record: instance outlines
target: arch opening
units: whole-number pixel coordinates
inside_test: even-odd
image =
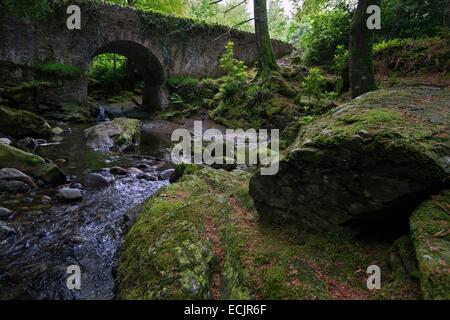
[[[129,41],[114,41],[106,44],[101,47],[92,55],[88,75],[93,81],[89,81],[89,86],[88,90],[90,97],[96,92],[102,92],[110,95],[116,95],[120,90],[135,91],[140,91],[142,96],[142,102],[133,101],[146,109],[148,113],[162,108],[166,104],[166,100],[164,88],[165,78],[164,69],[156,56],[147,48],[135,42]],[[99,85],[99,82],[94,80],[108,80]]]

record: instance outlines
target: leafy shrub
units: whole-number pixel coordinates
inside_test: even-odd
[[[399,83],[399,74],[396,70],[389,75],[388,84],[390,87],[394,87],[398,85]]]
[[[324,11],[310,17],[307,23],[309,26],[306,32],[301,36],[300,45],[304,50],[304,61],[309,65],[331,65],[333,61],[333,56],[336,49],[339,45],[347,45],[348,41],[348,36],[350,29],[351,17],[347,11],[337,9],[333,11]]]
[[[383,26],[378,34],[385,39],[396,38],[413,38],[432,37],[438,35],[445,27],[446,21],[448,29],[448,0],[429,0],[425,1],[411,0],[382,0]]]
[[[405,45],[410,44],[414,41],[411,39],[403,39],[395,38],[388,40],[384,40],[375,44],[373,48],[374,55],[375,54],[377,54],[392,48],[397,48],[402,47]]]
[[[349,62],[349,51],[344,45],[340,45],[336,48],[333,60],[333,68],[336,74],[340,76],[340,77],[336,86],[336,91],[341,93],[349,89],[349,76],[348,72]]]
[[[302,116],[300,119],[300,124],[303,125],[307,125],[313,122],[316,118],[312,115],[305,115],[307,116]]]
[[[255,104],[262,102],[269,99],[273,96],[273,89],[270,87],[271,86],[263,81],[259,81],[261,82],[254,83],[249,86],[246,93],[250,101],[252,101],[254,105]]]
[[[326,84],[326,79],[321,69],[317,67],[314,67],[309,69],[308,75],[305,77],[302,83],[303,91],[309,98],[313,97],[319,100],[324,96],[324,88]]]
[[[249,75],[246,66],[243,61],[238,60],[234,58],[234,42],[229,42],[226,47],[226,52],[219,62],[222,68],[226,73],[219,91],[225,99],[234,100],[238,99],[240,97],[240,93],[244,92],[247,86],[247,82]]]
[[[344,46],[343,45],[339,45],[336,49],[334,54],[333,63],[333,67],[334,71],[338,74],[340,74],[347,68],[349,61],[349,53],[348,49]]]
[[[175,93],[173,93],[172,95],[171,93],[170,100],[171,104],[177,106],[181,106],[185,103],[184,102],[182,98],[179,94]]]

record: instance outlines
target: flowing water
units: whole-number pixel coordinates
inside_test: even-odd
[[[148,181],[132,175],[114,176],[114,181],[109,186],[93,190],[86,190],[82,200],[75,203],[65,203],[57,200],[55,188],[42,188],[27,194],[0,194],[1,204],[17,213],[6,222],[17,232],[0,242],[0,299],[114,299],[114,269],[116,262],[116,253],[130,224],[132,218],[146,200],[159,189],[168,183],[167,181]],[[36,153],[57,163],[69,177],[69,183],[76,186],[81,182],[86,174],[96,172],[112,177],[107,169],[116,166],[127,168],[144,163],[148,165],[146,172],[156,175],[168,166],[167,160],[170,150],[170,141],[162,137],[143,132],[140,151],[130,154],[99,153],[87,148],[83,140],[83,132],[87,125],[72,125],[70,133],[63,135],[62,141],[53,141],[49,144],[38,148]],[[66,283],[68,277],[67,268],[71,265],[78,265],[81,270],[81,290],[68,290]]]

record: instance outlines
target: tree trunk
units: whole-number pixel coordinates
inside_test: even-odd
[[[267,12],[267,7],[266,0],[254,0],[254,7],[255,29],[256,36],[257,42],[258,56],[259,66],[258,64],[259,74],[263,74],[270,71],[274,70],[278,70],[278,66],[276,60],[273,50],[269,32]]]
[[[366,13],[368,6],[372,5],[376,5],[380,6],[382,0],[359,0],[358,5],[353,18],[350,33],[350,43],[349,48],[350,53],[349,70],[350,86],[352,97],[355,98],[367,92],[377,90],[374,72],[373,59],[373,46],[374,30],[369,30],[367,26],[367,20],[370,15]]]

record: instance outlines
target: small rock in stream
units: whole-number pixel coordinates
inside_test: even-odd
[[[77,201],[82,199],[83,197],[82,191],[78,189],[70,188],[66,188],[68,187],[59,190],[59,196],[62,200],[71,201]]]
[[[132,167],[128,169],[127,172],[128,174],[133,175],[142,175],[144,172],[136,168]]]
[[[114,179],[115,178],[112,178],[106,177],[99,173],[90,173],[85,177],[84,181],[84,185],[90,188],[99,188],[108,186]]]
[[[159,178],[162,180],[169,180],[175,172],[175,169],[168,169],[159,173]]]
[[[1,169],[0,170],[0,180],[17,181],[19,181],[25,183],[34,188],[37,188],[37,186],[33,179],[29,176],[18,170],[13,168],[3,168]]]
[[[136,167],[137,168],[141,170],[147,170],[151,169],[151,166],[147,164],[143,163],[139,163],[141,164],[137,164]]]
[[[41,203],[44,204],[49,204],[52,200],[52,198],[48,196],[42,196],[41,199]]]
[[[115,166],[110,169],[110,173],[116,175],[126,175],[128,173],[126,169],[116,166]]]
[[[0,191],[15,193],[23,193],[27,192],[31,190],[31,187],[27,184],[20,181],[16,181],[0,180]]]
[[[6,223],[1,221],[0,222],[0,239],[3,239],[7,237],[16,233],[17,232]]]
[[[3,207],[0,207],[0,219],[4,219],[9,217],[13,215],[14,213],[13,211]]]
[[[0,142],[1,144],[10,145],[12,144],[12,141],[10,139],[6,138],[0,138]]]
[[[26,151],[32,152],[37,148],[38,144],[37,140],[30,137],[26,137],[16,141],[15,146],[16,147],[19,149]]]
[[[147,173],[143,173],[143,174],[136,176],[140,179],[143,179],[149,181],[158,181],[158,178],[156,176],[152,176],[152,175]]]

